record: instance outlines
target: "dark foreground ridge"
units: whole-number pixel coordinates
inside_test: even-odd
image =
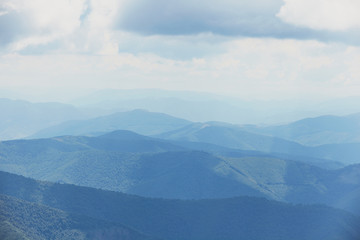
[[[66,184],[58,184],[38,181],[12,174],[0,172],[0,194],[6,195],[27,201],[44,205],[74,214],[78,214],[125,225],[148,235],[169,240],[224,240],[251,239],[278,240],[287,239],[300,240],[325,239],[330,240],[334,239],[357,240],[360,235],[360,219],[344,211],[335,209],[320,205],[295,205],[251,197],[241,197],[225,199],[207,200],[170,200],[145,198],[121,193],[106,191]]]
[[[28,239],[69,239],[76,240],[91,239],[96,240],[100,239],[113,240],[121,239],[128,240],[155,240],[155,238],[151,238],[130,229],[118,223],[113,223],[84,216],[75,214],[71,214],[57,209],[35,203],[32,203],[12,197],[4,195],[0,195],[0,239],[4,240],[9,239],[25,240]]]

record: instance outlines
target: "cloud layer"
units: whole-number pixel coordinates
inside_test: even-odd
[[[358,45],[360,41],[360,32],[354,30],[360,27],[360,18],[356,10],[360,8],[359,0],[244,0],[240,1],[230,0],[219,1],[211,0],[206,1],[202,0],[197,1],[185,0],[181,1],[173,0],[76,0],[70,1],[48,0],[3,0],[0,4],[0,47],[6,47],[12,51],[21,51],[27,48],[27,53],[45,51],[58,48],[62,51],[79,51],[93,53],[108,53],[117,51],[122,43],[122,36],[127,32],[149,36],[158,35],[169,36],[210,34],[214,35],[232,37],[258,37],[286,39],[316,39],[322,41],[338,41]]]
[[[244,38],[237,40],[221,43],[222,53],[185,60],[175,60],[148,53],[137,54],[123,53],[115,55],[94,56],[82,55],[56,55],[32,56],[10,55],[0,57],[0,67],[2,71],[1,86],[14,87],[24,86],[28,87],[35,86],[78,89],[91,88],[154,88],[192,90],[214,92],[252,99],[268,99],[299,98],[338,97],[357,94],[360,90],[360,72],[358,64],[360,60],[360,48],[336,44],[328,44],[312,41]]]
[[[80,89],[85,87],[98,88],[146,88],[183,89],[227,93],[252,98],[283,98],[324,95],[329,96],[356,95],[360,90],[360,80],[359,18],[354,9],[360,9],[358,0],[226,0],[222,1],[208,0],[191,1],[159,0],[76,0],[69,1],[52,0],[0,0],[0,87],[11,87],[33,86]]]

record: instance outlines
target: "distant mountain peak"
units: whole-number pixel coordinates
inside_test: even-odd
[[[120,140],[133,140],[146,139],[150,139],[150,138],[136,133],[128,130],[116,130],[99,136],[99,138],[113,139]]]
[[[80,121],[75,121],[65,122],[42,130],[31,136],[31,138],[48,137],[67,135],[98,136],[108,132],[119,130],[128,130],[144,135],[154,135],[180,128],[190,124],[191,122],[184,119],[178,118],[162,113],[148,111],[140,109],[135,109],[135,110],[124,112],[119,112],[104,116]]]

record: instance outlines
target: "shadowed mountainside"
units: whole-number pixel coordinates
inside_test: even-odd
[[[234,240],[239,238],[273,240],[292,239],[296,240],[305,239],[311,240],[320,239],[339,239],[354,240],[359,238],[359,218],[342,211],[319,205],[306,206],[302,205],[292,205],[260,198],[242,197],[228,199],[187,201],[175,200],[149,199],[120,193],[105,191],[65,184],[56,184],[36,181],[16,175],[0,172],[1,187],[0,193],[28,201],[42,204],[65,211],[123,224],[139,230],[146,234],[170,240],[221,240],[225,239]]]
[[[19,239],[33,239],[46,240],[51,239],[58,240],[62,239],[83,240],[115,240],[119,239],[128,240],[153,240],[156,238],[151,238],[130,229],[118,223],[113,223],[88,217],[81,215],[73,214],[69,213],[43,205],[29,202],[5,195],[0,195],[0,236],[2,240]]]

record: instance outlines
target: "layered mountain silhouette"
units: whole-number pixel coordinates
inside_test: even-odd
[[[114,114],[86,120],[65,122],[49,128],[46,128],[32,135],[31,138],[41,138],[68,135],[73,135],[98,136],[107,132],[118,130],[128,130],[145,135],[150,135],[169,140],[180,141],[209,143],[228,148],[289,155],[297,156],[296,161],[299,156],[316,162],[316,159],[326,159],[330,161],[348,164],[358,163],[358,157],[360,153],[360,143],[358,140],[360,133],[358,128],[360,119],[357,114],[344,117],[326,116],[310,119],[306,119],[286,125],[269,127],[241,126],[218,122],[192,123],[186,120],[173,117],[165,114],[159,113],[149,112],[141,110],[135,110],[128,112],[120,112]],[[311,139],[312,143],[305,139]],[[336,167],[336,163],[332,164]]]
[[[191,123],[191,122],[183,119],[177,118],[161,113],[150,112],[143,110],[135,110],[127,112],[120,112],[105,116],[79,121],[73,121],[65,122],[55,126],[44,129],[31,136],[31,138],[40,138],[67,135],[83,135],[94,136],[117,130],[128,130],[145,135],[152,135],[180,128]]]
[[[0,98],[0,110],[1,114],[0,119],[0,140],[22,138],[26,137],[44,128],[59,124],[65,121],[71,120],[89,118],[94,116],[95,114],[75,107],[71,105],[59,103],[33,103],[26,101]]]
[[[353,211],[354,202],[358,201],[360,195],[355,194],[359,191],[360,176],[356,174],[357,165],[353,165],[346,168],[335,170],[329,170],[301,162],[257,152],[238,151],[204,143],[179,142],[153,138],[126,131],[116,131],[97,137],[83,137],[67,136],[45,139],[5,141],[0,143],[0,169],[38,179],[92,187],[135,194],[148,197],[158,197],[176,199],[195,199],[220,198],[249,195],[296,203],[323,203]],[[204,152],[203,148],[216,148],[214,152]],[[350,175],[346,175],[343,171],[354,172]]]
[[[3,113],[0,119],[0,139],[22,138],[31,135],[27,140],[23,139],[0,142],[0,239],[148,239],[171,240],[306,239],[355,240],[360,238],[360,160],[360,114],[339,117],[327,115],[275,126],[238,125],[221,122],[193,122],[161,113],[136,110],[91,118],[91,112],[68,105],[52,103],[34,104],[29,102],[0,99],[0,109]],[[156,98],[156,90],[147,104],[169,100],[156,106],[175,106],[174,112],[183,111],[180,106],[196,103],[210,107],[205,112],[211,111],[211,104],[203,102],[188,93],[189,99],[174,100],[169,97]],[[126,96],[122,99],[114,92],[116,100],[135,103],[139,100]],[[217,99],[211,96],[211,102],[215,104]],[[241,116],[242,110],[232,116]]]
[[[262,134],[279,137],[285,139],[298,142],[304,145],[315,146],[327,144],[350,143],[360,143],[360,114],[353,114],[346,116],[332,116],[330,115],[304,119],[288,124],[275,126],[263,127],[250,126],[243,128],[249,131]]]
[[[277,137],[268,136],[250,132],[244,130],[238,126],[214,123],[195,123],[179,129],[157,135],[157,137],[172,140],[202,142],[218,145],[225,147],[246,150],[253,150],[270,153],[279,153],[287,155],[302,156],[304,159],[309,158],[317,158],[330,160],[345,163],[343,164],[359,163],[360,149],[360,143],[327,144],[314,147],[307,146]]]

